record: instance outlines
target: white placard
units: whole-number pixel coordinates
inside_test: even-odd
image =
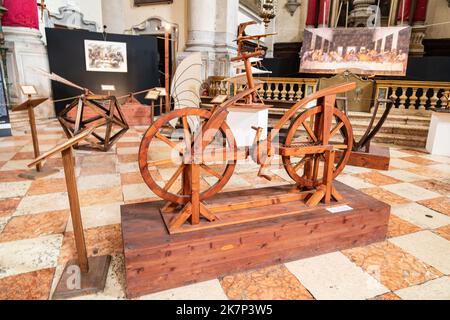
[[[116,89],[114,85],[101,85],[102,92],[103,91],[115,91]]]
[[[24,95],[36,95],[37,93],[37,91],[35,87],[31,85],[20,85],[21,89]]]
[[[354,210],[353,208],[347,205],[342,206],[336,207],[335,207],[327,209],[330,213],[340,213]]]

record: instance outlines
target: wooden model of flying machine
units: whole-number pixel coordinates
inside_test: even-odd
[[[333,186],[333,181],[343,170],[350,156],[353,145],[353,131],[347,116],[335,107],[337,95],[356,89],[354,83],[346,83],[319,91],[297,103],[289,110],[269,133],[267,140],[260,140],[261,128],[252,128],[257,131],[253,146],[249,147],[237,148],[235,139],[226,121],[229,110],[240,107],[260,109],[268,108],[258,94],[261,85],[255,81],[252,71],[252,61],[265,55],[259,44],[259,40],[270,35],[245,36],[245,30],[251,23],[240,24],[238,40],[238,55],[231,61],[244,64],[246,83],[246,89],[219,105],[215,105],[211,111],[191,107],[178,109],[159,118],[144,135],[139,152],[139,166],[144,181],[156,195],[167,201],[166,205],[160,210],[170,232],[175,234],[189,219],[193,226],[201,225],[201,218],[211,222],[217,219],[217,213],[224,208],[242,207],[255,208],[267,205],[267,201],[290,202],[293,194],[281,195],[276,199],[249,201],[241,205],[234,203],[225,204],[220,208],[208,207],[208,201],[225,187],[231,178],[239,160],[245,160],[251,157],[260,167],[258,176],[271,181],[271,173],[269,169],[273,160],[279,157],[285,169],[294,182],[296,191],[295,200],[303,199],[310,208],[322,202],[329,205],[333,200],[338,201],[344,199]],[[177,168],[169,180],[162,183],[156,169],[166,169],[175,163]],[[244,51],[242,43],[248,40],[256,40],[258,44],[253,52]],[[169,158],[161,158],[161,145],[167,146],[172,150]],[[288,124],[289,128],[287,135],[280,142],[280,130]],[[335,161],[335,155],[339,150],[343,155],[339,161]],[[313,101],[317,101],[317,107],[305,108]]]

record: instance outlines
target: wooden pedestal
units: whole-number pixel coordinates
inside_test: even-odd
[[[178,234],[169,234],[160,211],[165,202],[152,202],[122,206],[121,211],[127,285],[127,294],[130,298],[220,277],[228,274],[285,262],[381,241],[386,238],[390,210],[390,206],[340,183],[335,182],[336,189],[345,197],[344,201],[327,206],[320,204],[314,208],[308,208],[301,199],[286,203],[273,203],[263,207],[248,209],[238,209],[239,201],[248,197],[257,197],[266,198],[270,195],[281,192],[289,193],[293,190],[292,186],[275,187],[218,194],[207,204],[211,206],[226,202],[235,205],[232,211],[222,213],[222,217],[235,215],[241,218],[232,219],[235,223],[214,225],[202,221],[200,225],[194,228],[187,225]],[[329,209],[334,209],[338,213],[331,213]]]
[[[349,161],[347,165],[361,167],[370,169],[381,170],[385,171],[389,170],[390,162],[390,149],[387,147],[379,146],[375,145],[371,145],[369,153],[363,152],[352,152]],[[342,153],[337,152],[336,162],[337,160],[338,162]]]

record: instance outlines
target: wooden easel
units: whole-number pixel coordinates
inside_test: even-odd
[[[73,227],[78,260],[69,261],[65,268],[62,276],[56,288],[53,299],[62,299],[97,293],[103,290],[106,282],[107,274],[111,260],[111,256],[92,257],[88,258],[82,223],[77,185],[76,181],[74,160],[72,147],[93,133],[96,127],[92,127],[42,155],[27,166],[31,167],[40,164],[45,160],[58,153],[62,154],[63,163],[66,183]],[[80,274],[78,275],[73,273],[72,266],[79,266]],[[74,282],[79,283],[79,287],[73,286]],[[80,281],[76,281],[78,276]]]
[[[36,121],[34,112],[34,108],[35,108],[43,103],[49,99],[47,98],[38,98],[32,99],[32,95],[28,94],[28,100],[17,106],[12,109],[13,112],[17,112],[27,110],[28,114],[29,121],[34,153],[34,157],[36,158],[40,156],[40,151],[37,130],[36,125]],[[40,163],[36,165],[35,170],[27,173],[23,173],[19,175],[20,177],[33,180],[47,176],[58,172],[58,169],[44,169]]]

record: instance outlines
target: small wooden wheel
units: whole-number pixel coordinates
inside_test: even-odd
[[[184,176],[190,174],[188,168],[190,164],[186,156],[194,157],[196,148],[193,142],[198,132],[205,122],[212,116],[208,110],[193,108],[186,108],[174,111],[159,118],[146,132],[141,143],[139,154],[139,168],[144,181],[147,185],[156,195],[169,202],[182,205],[187,204],[191,199],[191,195],[185,193],[186,183],[190,183],[189,178]],[[237,160],[225,160],[208,163],[200,162],[200,201],[206,200],[221,191],[233,174]],[[236,153],[237,146],[233,135],[227,124],[224,122],[210,144],[203,150],[204,154],[216,148],[231,150]]]
[[[309,145],[316,146],[324,145],[322,139],[320,132],[320,126],[323,115],[323,106],[317,106],[302,113],[292,122],[284,143],[284,147],[307,146]],[[323,154],[312,154],[301,156],[283,156],[283,163],[286,170],[290,177],[298,184],[305,187],[316,187],[323,183],[323,170],[325,159]],[[353,142],[353,131],[350,123],[346,115],[335,107],[333,112],[334,116],[330,134],[330,144],[334,145],[336,150],[341,151],[342,155],[335,165],[333,176],[333,180],[342,172],[348,162],[352,150]]]

